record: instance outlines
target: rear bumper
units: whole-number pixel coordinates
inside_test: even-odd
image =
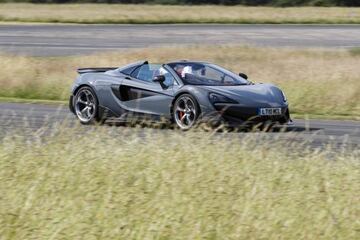
[[[281,106],[281,115],[269,116],[262,116],[258,115],[259,107],[246,107],[235,105],[217,104],[213,107],[215,107],[216,111],[205,118],[209,122],[213,125],[224,124],[230,126],[252,125],[262,123],[267,123],[286,124],[291,121],[289,109],[287,105]]]

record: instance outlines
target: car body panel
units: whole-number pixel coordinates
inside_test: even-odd
[[[81,86],[90,86],[96,94],[100,108],[112,114],[109,115],[120,119],[128,113],[155,116],[158,118],[164,118],[170,121],[172,120],[172,105],[177,96],[184,94],[190,94],[195,98],[200,109],[202,121],[224,121],[229,122],[229,118],[235,118],[237,123],[242,123],[247,121],[252,118],[256,118],[260,121],[280,121],[284,123],[291,119],[288,110],[288,104],[281,90],[277,87],[271,84],[252,84],[228,86],[193,85],[184,83],[179,75],[167,64],[162,65],[174,78],[174,84],[166,88],[158,82],[148,81],[137,79],[130,75],[130,72],[143,65],[149,63],[146,61],[140,61],[115,69],[111,68],[110,70],[99,68],[94,69],[88,68],[79,75],[75,81],[71,89],[70,109],[72,109],[73,97]],[[282,115],[278,118],[265,118],[259,117],[257,113],[259,108],[282,108]],[[211,93],[233,100],[233,103],[215,104],[208,99]]]
[[[167,89],[163,89],[158,83],[152,82],[147,82],[139,80],[132,78],[126,78],[118,85],[114,91],[118,91],[119,97],[117,96],[118,104],[128,111],[138,112],[150,114],[161,115],[165,115],[169,118],[170,112],[170,108],[174,93],[172,87]]]

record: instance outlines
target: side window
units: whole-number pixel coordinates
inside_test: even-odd
[[[130,76],[134,78],[137,78],[138,72],[139,74],[140,68],[143,66],[140,66],[138,67],[132,72]]]
[[[144,81],[151,82],[156,75],[159,75],[156,73],[158,73],[161,66],[162,65],[156,64],[144,64],[135,70],[131,75],[133,77]]]
[[[130,75],[130,74],[134,69],[138,67],[137,65],[133,66],[132,66],[121,71],[121,73],[128,75]]]
[[[147,81],[152,81],[153,77],[153,75],[154,69],[150,69],[153,67],[149,64],[145,64],[141,66],[138,73],[136,78],[140,80]]]
[[[144,64],[136,69],[132,72],[131,77],[141,80],[149,82],[152,82],[153,78],[159,75],[163,75],[165,76],[165,80],[164,84],[168,87],[172,86],[173,85],[175,80],[171,73],[170,73],[164,68],[159,64]]]

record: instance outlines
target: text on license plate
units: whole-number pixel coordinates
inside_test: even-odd
[[[259,115],[264,116],[270,116],[277,115],[281,115],[281,108],[260,108],[259,111]]]

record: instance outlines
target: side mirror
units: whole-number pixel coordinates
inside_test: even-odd
[[[243,73],[239,73],[239,76],[245,79],[248,79],[248,76],[247,75]]]
[[[164,75],[157,75],[159,76],[155,76],[152,81],[154,82],[158,82],[163,89],[167,89],[169,87],[164,84],[164,83],[166,79]]]
[[[152,81],[155,82],[159,82],[161,85],[165,80],[165,76],[163,75],[157,75],[159,76],[155,76]]]

